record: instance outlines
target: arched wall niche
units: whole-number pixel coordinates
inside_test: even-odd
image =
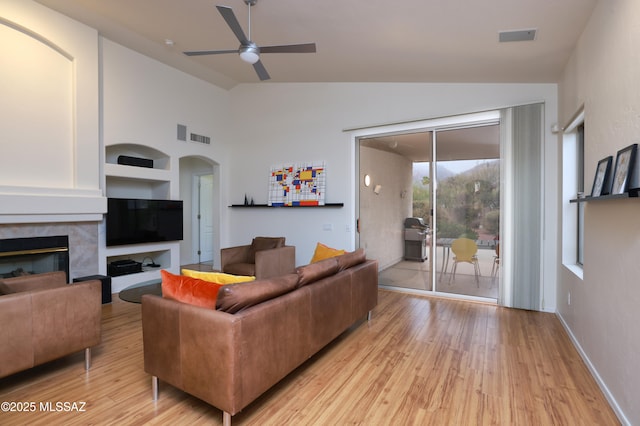
[[[102,194],[100,169],[95,165],[100,163],[99,119],[98,34],[96,30],[79,23],[34,2],[9,2],[4,4],[0,19],[0,54],[3,58],[3,65],[0,69],[0,85],[3,95],[0,99],[0,113],[3,117],[3,125],[0,129],[0,206],[0,223],[43,223],[67,221],[98,221],[106,210],[106,200]]]
[[[3,120],[3,153],[0,157],[0,180],[5,185],[15,186],[69,188],[74,187],[74,148],[76,143],[73,126],[75,103],[73,96],[74,85],[72,57],[52,42],[28,29],[6,20],[0,20],[0,54],[9,66],[0,66],[0,83],[3,87],[3,95],[0,101],[0,113],[11,120]]]

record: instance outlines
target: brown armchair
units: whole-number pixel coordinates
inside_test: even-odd
[[[66,272],[58,271],[4,279],[0,279],[0,358],[0,378],[70,354],[85,349],[85,368],[89,370],[91,359],[90,348],[99,344],[101,340],[101,298],[102,288],[100,280],[95,280],[72,284],[66,284]]]
[[[295,246],[285,246],[285,237],[255,237],[250,245],[237,246],[221,249],[221,268],[223,272],[236,275],[241,275],[254,276],[258,279],[270,278],[287,274],[295,273]]]

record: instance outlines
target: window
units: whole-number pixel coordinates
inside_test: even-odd
[[[584,121],[576,127],[576,150],[577,190],[577,194],[585,194],[584,181]],[[576,263],[582,266],[584,258],[584,203],[577,203],[577,220]]]
[[[584,250],[584,203],[571,203],[570,200],[578,198],[579,194],[584,194],[585,187],[584,178],[584,141],[585,135],[584,110],[580,109],[566,127],[562,139],[562,160],[563,168],[562,176],[563,212],[562,225],[563,229],[562,240],[562,257],[563,265],[582,277],[582,270]]]

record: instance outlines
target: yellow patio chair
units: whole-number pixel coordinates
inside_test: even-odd
[[[452,272],[449,283],[451,283],[452,278],[454,281],[458,263],[464,262],[472,264],[474,267],[475,280],[478,288],[479,286],[479,280],[480,270],[477,256],[476,254],[478,250],[477,244],[473,240],[466,238],[458,238],[451,243],[451,249],[454,255],[453,259]]]
[[[494,264],[493,262],[492,271],[492,277],[495,277],[497,274],[500,262],[500,245],[498,242],[495,247]]]

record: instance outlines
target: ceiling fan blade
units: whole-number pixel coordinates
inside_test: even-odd
[[[249,41],[246,36],[239,23],[231,7],[219,6],[215,6],[225,20],[227,24],[234,33],[242,45],[246,45]]]
[[[261,81],[268,80],[270,79],[270,77],[264,66],[260,60],[253,64],[254,69],[259,77]]]
[[[275,46],[260,46],[260,53],[316,53],[316,47],[315,43],[308,43],[306,44],[283,45]]]
[[[190,56],[213,55],[218,54],[234,53],[238,54],[238,52],[237,48],[233,50],[220,50],[198,51],[189,51],[183,52],[185,55]]]

